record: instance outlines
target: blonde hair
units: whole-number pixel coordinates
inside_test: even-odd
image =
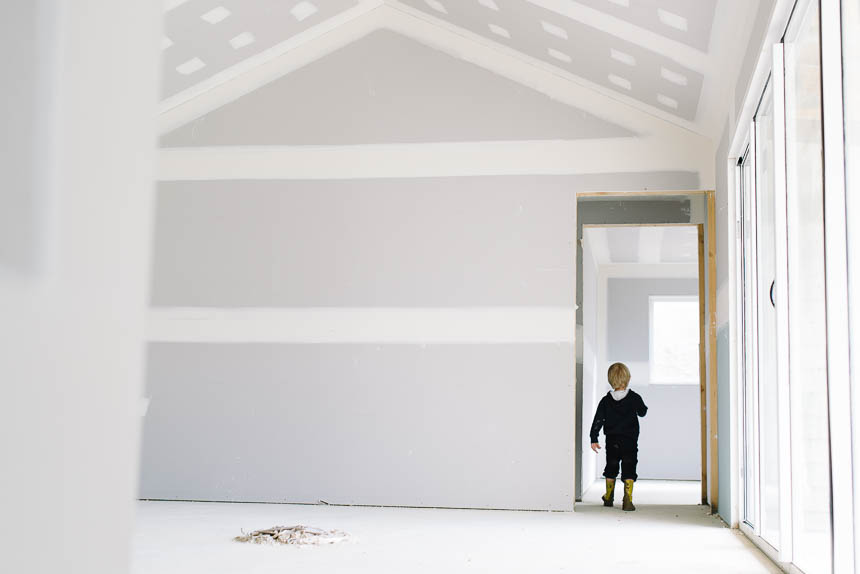
[[[631,376],[628,367],[622,363],[618,362],[611,365],[608,370],[608,381],[614,390],[620,390],[625,388],[629,383]]]

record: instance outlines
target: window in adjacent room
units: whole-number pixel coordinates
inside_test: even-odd
[[[699,340],[699,321],[700,313],[698,297],[692,296],[651,296],[649,300],[650,312],[650,383],[655,384],[698,384],[700,373]]]

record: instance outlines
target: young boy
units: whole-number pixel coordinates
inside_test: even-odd
[[[599,451],[598,436],[602,426],[606,439],[606,463],[604,474],[606,481],[606,494],[602,497],[604,506],[612,507],[614,503],[614,489],[620,461],[624,488],[622,511],[635,511],[632,499],[633,486],[637,477],[636,470],[637,462],[639,427],[638,417],[644,417],[648,409],[641,396],[627,387],[631,377],[628,367],[622,363],[613,363],[608,370],[608,381],[613,389],[600,399],[590,432],[591,447],[594,452]]]

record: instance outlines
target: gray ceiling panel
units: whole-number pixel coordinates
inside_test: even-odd
[[[707,53],[717,0],[578,0],[580,3],[605,12],[630,23],[698,49]]]
[[[495,42],[499,42],[527,55],[561,68],[573,74],[690,121],[695,120],[703,81],[702,73],[685,68],[668,58],[628,41],[522,0],[493,0],[498,10],[488,8],[477,0],[405,0],[403,3],[433,16],[441,18]],[[709,0],[706,7],[713,13],[713,1]],[[492,26],[505,31],[504,35],[494,32]],[[444,13],[431,7],[431,3],[444,9]]]
[[[356,5],[358,0],[190,0],[165,13],[164,28],[162,98],[172,96],[250,57],[258,54]],[[195,70],[195,59],[204,66]]]
[[[575,139],[630,136],[631,132],[470,63],[462,61],[390,31],[378,31],[162,137],[162,145],[169,147],[235,145],[335,145],[464,141]]]

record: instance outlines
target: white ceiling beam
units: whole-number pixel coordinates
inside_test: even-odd
[[[670,59],[688,68],[704,74],[710,67],[709,55],[679,41],[674,40],[573,0],[526,0],[530,3],[624,40],[635,44]]]
[[[159,180],[291,179],[340,179],[438,177],[494,175],[556,175],[698,170],[700,175],[714,169],[708,146],[692,148],[686,142],[671,139],[627,137],[568,141],[472,142],[382,145],[182,148],[162,149],[159,153]]]

